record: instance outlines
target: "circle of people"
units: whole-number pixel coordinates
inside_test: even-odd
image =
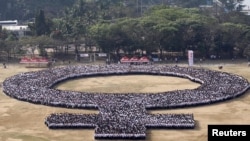
[[[95,128],[95,138],[145,138],[145,134],[146,127],[151,128],[194,128],[195,124],[192,114],[168,114],[164,115],[160,114],[147,114],[146,109],[167,109],[208,104],[223,101],[237,97],[245,93],[250,87],[249,82],[244,78],[238,75],[217,71],[200,68],[159,65],[137,65],[115,64],[109,65],[84,65],[60,67],[52,68],[44,70],[23,73],[12,76],[6,79],[3,83],[3,92],[7,95],[16,99],[32,103],[59,107],[85,109],[88,108],[99,110],[99,114],[79,115],[64,113],[59,114],[53,113],[45,119],[46,125],[50,128]],[[151,93],[94,93],[88,92],[66,91],[56,89],[53,87],[64,81],[71,79],[94,76],[121,75],[130,75],[133,74],[144,74],[151,75],[174,76],[188,79],[201,85],[197,88],[190,90],[178,90],[165,92]]]

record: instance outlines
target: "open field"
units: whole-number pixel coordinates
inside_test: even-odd
[[[56,87],[57,89],[66,90],[74,90],[84,92],[95,92],[116,93],[135,93],[139,92],[150,93],[158,92],[171,91],[179,89],[177,86],[181,87],[181,89],[192,89],[196,88],[200,86],[200,84],[194,83],[190,81],[187,79],[178,78],[174,77],[168,77],[149,75],[125,75],[121,76],[115,76],[93,77],[73,80],[68,81],[61,84]]]
[[[90,110],[78,110],[50,107],[32,104],[16,100],[4,95],[0,87],[0,141],[82,141],[94,141],[94,129],[78,130],[52,130],[48,129],[44,122],[45,117],[52,113],[68,112],[75,113],[98,113],[98,111]],[[146,141],[156,141],[160,140],[175,141],[179,140],[184,141],[207,141],[207,125],[212,124],[250,124],[250,89],[246,94],[238,98],[225,102],[204,106],[180,109],[166,110],[154,110],[148,112],[155,113],[193,113],[197,124],[196,128],[193,130],[147,130],[147,137]],[[187,80],[178,78],[159,76],[134,75],[132,76],[122,76],[100,77],[74,80],[66,82],[63,84],[59,85],[58,89],[63,89],[84,91],[125,92],[156,92],[179,89],[192,89],[200,85]],[[246,62],[242,63],[236,63],[227,64],[218,62],[215,64],[204,64],[196,67],[203,67],[210,69],[238,74],[246,78],[250,81],[250,67],[248,67]],[[0,83],[4,82],[4,79],[15,74],[23,72],[40,70],[39,69],[27,68],[17,65],[8,65],[6,69],[0,68]],[[217,69],[219,65],[224,65],[222,70]],[[112,89],[111,84],[117,87]]]

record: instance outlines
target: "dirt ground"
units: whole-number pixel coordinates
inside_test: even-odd
[[[179,88],[175,86],[180,86],[182,90],[183,89],[192,89],[196,88],[200,86],[200,84],[190,82],[188,79],[183,79],[175,77],[166,77],[150,75],[127,75],[123,76],[111,76],[97,77],[93,77],[68,81],[61,84],[56,87],[57,89],[66,90],[74,90],[84,92],[97,92],[118,93],[137,93],[139,92],[152,93],[176,90]]]
[[[94,129],[78,130],[51,130],[44,124],[44,120],[49,114],[54,113],[68,112],[75,113],[98,113],[98,111],[90,110],[77,110],[60,108],[31,104],[27,102],[23,102],[9,97],[4,94],[0,85],[0,141],[70,141],[94,141]],[[244,95],[232,100],[220,103],[197,107],[168,110],[160,110],[148,111],[151,113],[193,113],[196,121],[196,129],[180,130],[176,130],[172,129],[168,130],[147,130],[147,136],[146,141],[156,141],[160,140],[173,141],[207,141],[207,126],[211,124],[250,124],[250,90]],[[66,82],[58,86],[58,89],[72,89],[82,91],[89,91],[128,92],[155,92],[179,89],[192,89],[199,86],[199,85],[190,81],[183,79],[171,77],[149,76],[144,75],[140,76],[119,76],[91,78],[74,80]],[[248,67],[246,62],[240,63],[219,63],[215,63],[197,65],[196,67],[203,67],[215,70],[228,72],[240,75],[246,78],[250,81],[250,67]],[[24,66],[16,65],[7,65],[7,69],[5,69],[0,66],[0,84],[8,77],[23,72],[32,71],[36,71],[40,69],[25,68]],[[223,64],[223,69],[219,70],[218,66]],[[118,88],[114,90],[110,85],[114,85]]]

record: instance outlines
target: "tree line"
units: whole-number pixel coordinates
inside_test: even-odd
[[[94,46],[107,53],[114,53],[118,54],[121,50],[128,54],[143,53],[149,54],[155,51],[159,51],[161,57],[164,51],[171,52],[181,52],[184,58],[187,50],[194,50],[198,56],[206,58],[213,54],[224,58],[243,57],[250,56],[249,50],[250,28],[250,17],[245,15],[237,10],[232,8],[226,11],[214,11],[214,9],[189,8],[190,6],[185,7],[168,5],[172,1],[168,0],[158,1],[158,4],[142,9],[138,6],[140,1],[108,0],[103,1],[99,0],[77,0],[72,7],[69,7],[64,10],[63,16],[53,18],[49,18],[42,9],[36,13],[34,23],[28,24],[32,32],[32,36],[19,39],[3,30],[0,30],[0,51],[11,55],[12,52],[20,52],[23,50],[19,47],[25,45],[36,46],[39,48],[41,55],[46,55],[45,48],[52,47],[57,50],[71,44],[75,44],[75,53],[78,53],[78,46],[83,43],[87,49]],[[176,3],[182,0],[175,0]],[[140,10],[144,10],[142,14]],[[64,55],[67,51],[63,51]]]

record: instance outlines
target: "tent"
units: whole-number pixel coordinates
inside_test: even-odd
[[[21,59],[19,63],[23,64],[30,63],[49,63],[49,60],[46,58],[30,58],[25,57],[21,58]]]
[[[130,63],[130,59],[127,57],[125,56],[121,58],[120,61],[122,63]]]
[[[125,56],[121,58],[120,61],[121,63],[136,64],[146,64],[150,62],[150,60],[145,56],[144,56],[140,58],[136,56],[134,56],[130,58],[129,58],[126,56]]]
[[[46,58],[32,58],[25,57],[21,58],[21,59],[19,63],[22,64],[27,64],[29,65],[25,67],[47,67],[48,63],[49,65],[49,60]],[[46,65],[41,65],[44,64]]]
[[[133,63],[139,63],[139,58],[135,56],[131,58],[130,57],[130,62]]]
[[[151,61],[146,57],[144,56],[140,58],[139,61],[141,63],[149,63]]]
[[[20,62],[21,64],[30,63],[30,61],[31,59],[26,57],[22,57],[24,58],[21,58]]]
[[[39,61],[39,63],[49,63],[49,60],[46,58],[41,58],[37,61]]]

